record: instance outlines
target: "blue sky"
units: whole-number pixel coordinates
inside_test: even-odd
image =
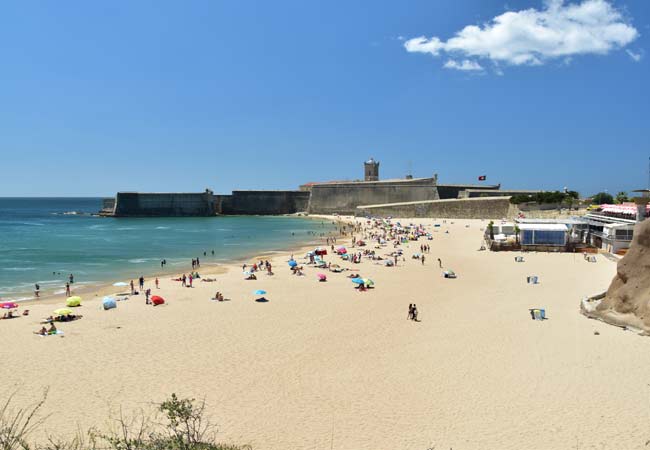
[[[614,19],[617,35],[602,33],[610,49],[591,51],[602,43],[577,38],[575,47],[544,41],[515,33],[495,46],[490,33],[502,31],[490,21],[510,10],[516,20],[557,8],[560,12],[583,1],[502,0],[350,1],[84,1],[46,2],[24,0],[0,5],[0,151],[3,169],[0,178],[0,196],[43,195],[112,195],[116,190],[175,191],[294,188],[306,181],[361,178],[363,160],[371,156],[381,161],[381,177],[404,177],[410,165],[415,176],[428,176],[437,171],[441,183],[475,182],[478,175],[487,174],[489,183],[501,183],[504,188],[560,189],[565,186],[587,194],[602,190],[627,190],[648,186],[649,112],[650,3],[646,0],[583,0],[605,5],[621,17]],[[451,39],[469,25],[478,25],[478,43]],[[417,43],[407,52],[405,42]]]

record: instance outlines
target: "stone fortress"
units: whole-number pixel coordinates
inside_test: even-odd
[[[104,199],[101,215],[117,217],[244,215],[277,215],[303,213],[314,214],[366,215],[389,215],[415,217],[473,217],[477,215],[484,217],[505,217],[510,209],[509,196],[515,193],[532,193],[536,191],[502,191],[499,185],[439,184],[437,173],[429,178],[413,178],[410,174],[402,179],[381,180],[379,176],[379,162],[372,158],[364,162],[364,180],[316,182],[304,184],[297,190],[238,190],[226,195],[214,194],[210,189],[197,193],[152,193],[118,192],[115,198]],[[438,215],[447,212],[453,215]]]

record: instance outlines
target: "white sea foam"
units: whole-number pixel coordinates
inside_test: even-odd
[[[154,229],[160,230],[163,230],[170,229],[170,227],[163,226],[159,226]]]
[[[3,268],[2,270],[7,271],[29,271],[36,270],[35,268],[31,267],[11,267],[7,268]]]

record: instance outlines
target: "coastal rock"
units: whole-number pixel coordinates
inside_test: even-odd
[[[589,317],[600,319],[608,323],[630,329],[637,329],[646,335],[650,335],[650,219],[636,225],[633,240],[630,248],[626,255],[618,262],[617,273],[611,283],[604,298],[599,303],[597,307],[590,311],[586,311],[583,305],[583,313]]]

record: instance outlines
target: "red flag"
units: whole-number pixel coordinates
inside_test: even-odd
[[[481,181],[485,181],[487,177],[485,176],[487,175],[482,175],[478,177],[478,180]]]

